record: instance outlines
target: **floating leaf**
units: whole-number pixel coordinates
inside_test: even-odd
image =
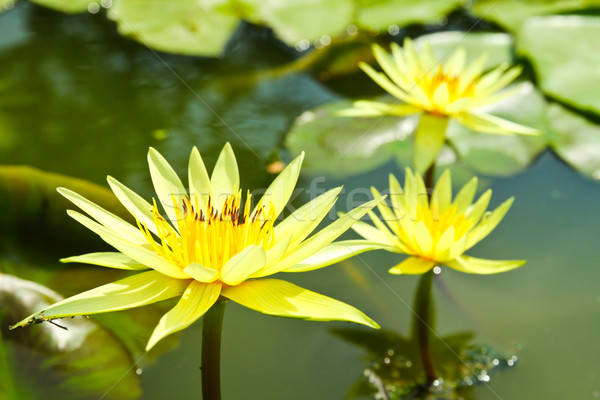
[[[271,27],[279,38],[292,47],[301,40],[313,41],[327,34],[330,38],[345,32],[347,26],[352,23],[354,5],[352,0],[299,0],[291,1],[267,0],[240,0],[245,4],[256,10],[249,18],[252,22],[261,22]]]
[[[478,0],[471,9],[474,14],[484,19],[492,21],[510,30],[517,30],[525,20],[529,17],[537,15],[554,14],[574,10],[580,10],[583,8],[596,6],[600,5],[600,2],[596,0],[569,0],[565,1],[545,0]]]
[[[567,110],[557,104],[553,104],[548,107],[546,114],[550,144],[555,153],[573,168],[595,180],[600,180],[600,125],[594,124],[585,118]]]
[[[422,0],[418,1],[410,0],[357,0],[357,18],[356,22],[359,27],[374,31],[387,31],[392,24],[399,26],[403,26],[416,23],[433,23],[437,22],[451,11],[461,6],[466,1],[462,0]]]
[[[60,324],[69,329],[65,330],[47,323],[29,329],[7,330],[9,324],[49,304],[62,299],[58,294],[47,288],[31,281],[22,280],[10,275],[0,274],[0,323],[1,327],[0,346],[0,381],[3,385],[2,398],[8,400],[37,399],[120,399],[125,400],[141,398],[140,380],[135,371],[135,364],[128,353],[112,335],[92,321],[81,318],[69,320],[61,320]]]
[[[532,162],[546,147],[546,141],[544,137],[540,137],[520,135],[496,135],[477,132],[457,123],[451,123],[448,130],[448,137],[460,157],[466,164],[470,168],[477,173],[487,174],[497,176],[511,175],[525,170]],[[518,91],[511,96],[491,106],[485,108],[486,112],[516,123],[542,130],[545,130],[544,117],[546,103],[542,95],[536,91],[533,85],[527,82],[518,86]]]
[[[600,82],[600,18],[589,16],[554,16],[529,18],[519,32],[517,44],[517,51],[530,59],[538,76],[540,86],[546,93],[578,108],[600,113],[600,99],[597,82]]]
[[[421,48],[426,41],[431,45],[435,55],[439,59],[446,59],[459,47],[464,48],[467,54],[466,64],[476,61],[482,53],[488,53],[488,57],[485,64],[485,69],[491,69],[503,63],[511,63],[513,60],[512,48],[514,44],[514,40],[510,35],[503,33],[494,33],[476,32],[468,33],[456,31],[446,31],[421,36],[414,40],[415,47]]]
[[[88,0],[31,0],[33,3],[59,11],[72,14],[77,13],[88,11],[88,7],[91,5],[95,5],[99,10],[100,6],[100,1]]]
[[[340,110],[350,108],[353,102],[345,99],[307,111],[297,118],[287,138],[287,146],[295,155],[305,150],[306,154],[304,162],[305,169],[318,174],[326,173],[338,177],[350,175],[371,170],[385,163],[393,157],[404,160],[407,165],[411,162],[412,152],[412,142],[406,139],[416,126],[415,118],[402,119],[395,117],[369,118],[363,117],[341,117],[335,114]],[[393,102],[392,98],[386,97],[374,100]]]
[[[114,5],[108,10],[108,17],[117,22],[119,33],[132,38],[147,46],[158,50],[183,54],[211,56],[217,56],[221,54],[229,38],[238,25],[240,16],[236,14],[228,0],[175,0],[163,2],[159,1],[135,0],[114,0]]]

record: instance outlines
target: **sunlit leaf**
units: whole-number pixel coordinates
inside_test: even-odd
[[[108,17],[117,22],[119,33],[132,38],[149,47],[164,51],[193,55],[216,56],[221,54],[229,38],[239,24],[240,16],[236,14],[227,0],[176,0],[163,2],[159,1],[135,0],[114,0],[113,6],[109,9]]]
[[[357,0],[357,18],[356,22],[359,27],[374,31],[387,31],[390,25],[403,26],[418,23],[433,23],[437,22],[451,11],[461,6],[466,1],[462,0],[423,0],[419,1],[407,0],[381,0],[377,1],[369,0]]]
[[[600,48],[597,41],[600,36],[600,18],[591,16],[554,16],[529,18],[522,27],[517,38],[517,52],[530,59],[538,76],[539,84],[544,92],[562,101],[584,110],[589,110],[600,114],[600,99],[597,82],[600,82]]]
[[[48,7],[53,9],[59,11],[67,13],[79,13],[84,12],[90,10],[100,10],[100,0],[30,0],[33,2],[42,6]]]
[[[135,372],[136,366],[126,349],[108,332],[90,320],[82,319],[62,320],[58,323],[69,330],[65,330],[48,323],[29,329],[22,329],[10,331],[6,329],[9,324],[44,306],[61,299],[59,295],[51,290],[34,282],[23,280],[10,275],[0,274],[0,324],[1,328],[0,355],[0,381],[5,386],[1,398],[8,400],[37,399],[134,399],[140,398],[141,390],[139,378]]]
[[[600,125],[595,124],[581,116],[567,110],[556,103],[548,107],[546,115],[548,127],[548,133],[551,147],[555,153],[573,168],[595,180],[600,180]]]

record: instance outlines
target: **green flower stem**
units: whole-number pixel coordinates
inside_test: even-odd
[[[217,301],[206,313],[203,317],[202,338],[202,356],[201,360],[202,382],[202,400],[221,400],[220,377],[220,357],[221,341],[222,323],[227,299],[220,297]]]
[[[417,331],[420,353],[427,383],[430,384],[437,379],[437,374],[435,370],[433,359],[431,353],[430,340],[429,335],[431,327],[432,315],[432,298],[431,291],[434,274],[432,269],[421,276],[418,287],[415,299],[415,310],[417,314]]]
[[[446,135],[446,131],[449,121],[449,117],[427,113],[422,113],[414,135],[414,158],[413,162],[416,171],[422,174],[423,172],[428,170],[434,163],[445,141]]]

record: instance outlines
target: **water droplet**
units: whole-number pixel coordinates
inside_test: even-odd
[[[347,34],[351,36],[355,35],[358,33],[358,29],[356,25],[352,24],[350,25],[348,25],[346,29]]]
[[[137,368],[135,372],[137,375],[141,375],[143,371],[141,368]]]
[[[389,364],[391,363],[391,359],[389,357],[385,357],[383,361],[384,361],[385,364]]]
[[[87,8],[89,13],[94,14],[98,13],[100,9],[100,5],[98,3],[94,2],[90,3],[89,3]]]
[[[500,362],[499,359],[494,359],[493,358],[492,363],[494,366],[498,366]]]
[[[331,44],[331,37],[328,35],[324,35],[320,38],[320,42],[325,46],[327,46]]]
[[[390,355],[390,357],[394,355],[395,353],[394,349],[388,349],[390,350],[386,350],[388,351],[386,352],[389,357]]]
[[[320,39],[316,39],[313,44],[316,49],[320,49],[324,47],[324,46]]]
[[[102,7],[106,8],[110,8],[112,5],[112,0],[101,0],[101,3]]]
[[[490,378],[486,371],[483,371],[478,375],[478,379],[483,382],[489,382],[490,380]]]
[[[437,266],[436,265],[433,269],[433,273],[437,275],[441,274],[442,270],[441,267]]]
[[[438,381],[437,379],[433,381],[432,384],[432,385],[436,387],[440,386],[441,383],[439,379]]]
[[[400,31],[400,27],[399,26],[395,24],[390,24],[388,28],[388,33],[393,36],[394,36],[398,35]]]
[[[304,51],[310,48],[310,43],[309,41],[305,39],[302,39],[296,43],[295,47],[297,51]]]

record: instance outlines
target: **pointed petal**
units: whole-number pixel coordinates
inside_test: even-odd
[[[428,260],[423,259],[419,257],[409,257],[397,265],[391,268],[388,272],[395,275],[402,274],[422,274],[427,272],[435,266],[435,262]]]
[[[314,254],[333,241],[352,226],[352,224],[359,220],[379,202],[384,198],[379,198],[365,203],[349,212],[326,227],[301,244],[296,248],[285,258],[271,267],[265,270],[265,274],[272,274],[276,272],[284,270],[293,266]]]
[[[260,279],[247,281],[239,285],[224,288],[222,295],[246,307],[266,314],[294,318],[298,318],[310,320],[327,321],[337,320],[354,322],[375,328],[379,327],[374,321],[357,309],[344,303],[297,286],[285,281],[273,279]]]
[[[450,226],[441,236],[437,242],[435,243],[435,247],[434,251],[436,260],[444,260],[449,258],[450,249],[455,243],[455,230],[453,226]]]
[[[352,225],[351,229],[368,241],[377,242],[383,245],[392,245],[393,242],[391,242],[387,234],[378,229],[371,225],[362,221],[357,221]]]
[[[208,198],[212,192],[212,187],[210,179],[204,163],[198,149],[194,146],[191,153],[189,161],[188,170],[190,196],[193,204],[195,204],[194,196],[198,196],[199,204],[203,207],[201,208],[206,214],[208,202]]]
[[[180,279],[187,279],[190,277],[176,266],[172,264],[154,252],[126,240],[116,235],[111,231],[87,217],[73,210],[67,210],[68,215],[100,236],[106,242],[118,250],[139,263],[147,266],[170,277]]]
[[[454,51],[447,61],[444,64],[445,74],[452,77],[456,77],[460,76],[465,66],[466,60],[466,52],[464,48],[460,47],[455,51]]]
[[[489,52],[484,52],[473,62],[468,65],[461,74],[459,78],[459,93],[462,93],[473,81],[475,79],[480,76],[483,71],[488,58],[489,58]]]
[[[221,152],[216,163],[211,176],[211,182],[213,199],[216,207],[220,210],[227,197],[233,194],[236,190],[240,188],[239,183],[239,171],[235,155],[230,144],[226,143]]]
[[[383,70],[397,85],[405,90],[410,87],[404,75],[398,70],[397,66],[393,60],[388,53],[384,51],[381,47],[377,45],[373,45],[372,48],[375,58]]]
[[[286,237],[291,236],[290,250],[294,248],[312,232],[329,212],[335,203],[342,187],[338,187],[330,190],[305,204],[296,210],[275,227],[275,237]]]
[[[187,274],[191,277],[197,281],[205,283],[213,282],[220,277],[220,272],[214,269],[209,268],[197,263],[191,263],[183,269],[183,272]]]
[[[420,254],[430,254],[433,249],[433,241],[430,233],[423,221],[419,221],[416,225],[415,229],[416,243],[420,249]]]
[[[61,259],[60,261],[64,263],[74,262],[90,264],[119,269],[130,270],[146,270],[150,267],[139,263],[126,255],[118,252],[98,252],[94,253],[90,253]]]
[[[461,214],[466,211],[468,207],[472,204],[477,188],[478,181],[477,177],[473,177],[468,183],[463,186],[456,196],[453,203],[457,209],[457,214]]]
[[[450,102],[450,97],[448,85],[444,82],[438,86],[433,95],[433,100],[434,106],[439,110],[446,110]]]
[[[421,108],[408,104],[390,104],[381,102],[364,100],[360,100],[353,103],[354,108],[337,111],[335,115],[342,116],[377,116],[381,115],[390,116],[404,116],[422,112]]]
[[[83,210],[109,230],[118,236],[122,236],[137,244],[146,244],[147,242],[145,237],[138,228],[125,221],[119,217],[109,212],[78,194],[68,189],[60,187],[56,190],[66,198]]]
[[[473,205],[468,207],[466,215],[474,226],[478,222],[485,212],[490,201],[492,193],[490,189],[489,189],[485,191]]]
[[[421,174],[424,173],[435,160],[446,138],[446,130],[448,123],[448,118],[444,116],[437,116],[426,113],[422,114],[414,137],[414,164],[416,172]]]
[[[450,262],[444,263],[452,268],[462,272],[477,274],[492,274],[504,272],[517,268],[525,264],[526,260],[493,260],[477,258],[463,255]]]
[[[486,87],[481,89],[476,95],[479,97],[489,96],[495,93],[509,84],[520,75],[522,69],[519,65],[508,70],[493,83],[490,84]]]
[[[261,199],[261,204],[265,207],[265,211],[268,216],[268,208],[272,205],[274,207],[275,213],[274,218],[276,219],[281,213],[288,202],[295,188],[299,175],[304,157],[304,151],[302,154],[293,160],[273,181],[264,194]],[[253,213],[257,210],[256,206]]]
[[[49,306],[17,323],[14,327],[24,326],[44,320],[80,315],[87,315],[125,309],[142,306],[178,296],[183,292],[189,283],[188,281],[173,279],[155,271],[146,271],[96,288],[71,297]]]
[[[396,85],[384,74],[376,71],[369,65],[363,62],[358,65],[369,77],[385,90],[400,100],[405,101],[410,97],[407,92],[402,89]]]
[[[393,247],[376,242],[372,242],[361,240],[349,240],[331,243],[318,252],[299,263],[283,271],[284,272],[302,272],[314,270],[334,264],[364,252],[379,249],[384,249],[388,251],[394,251]]]
[[[157,196],[171,223],[177,228],[176,222],[178,218],[173,205],[173,199],[177,200],[177,204],[181,204],[181,200],[187,193],[179,178],[170,165],[156,149],[150,148],[148,154],[148,162],[152,180]]]
[[[407,217],[407,213],[404,198],[404,192],[401,187],[397,179],[393,174],[389,174],[389,198],[391,202],[393,211],[396,216],[398,220],[400,220]]]
[[[432,194],[431,199],[432,208],[432,212],[438,212],[438,215],[433,214],[435,220],[436,216],[439,220],[440,215],[442,215],[451,203],[452,195],[452,187],[450,170],[446,169],[438,179]]]
[[[290,234],[287,238],[279,239],[277,241],[272,248],[266,251],[266,260],[265,267],[268,267],[274,264],[283,258],[287,253],[291,243],[292,237]],[[255,274],[251,276],[254,277],[261,274]]]
[[[227,261],[223,266],[221,270],[221,280],[228,285],[237,285],[246,280],[249,276],[262,269],[263,269],[266,263],[266,254],[264,248],[254,245],[250,245]]]
[[[124,206],[137,220],[148,228],[153,233],[158,234],[153,217],[152,210],[153,206],[136,193],[109,175],[107,181],[115,195]]]
[[[498,225],[510,208],[514,200],[512,197],[504,202],[488,215],[484,215],[483,219],[479,225],[469,233],[468,238],[467,246],[465,250],[470,248],[483,239]]]
[[[221,290],[221,283],[216,283],[208,284],[192,281],[183,294],[177,305],[165,314],[161,319],[152,334],[146,347],[146,351],[150,350],[159,340],[173,333],[186,328],[202,316],[218,300]]]
[[[510,135],[515,134],[519,134],[537,136],[541,135],[541,131],[528,127],[488,114],[470,112],[468,113],[463,113],[453,116],[457,121],[476,131],[485,133]]]
[[[397,231],[399,228],[399,224],[397,216],[389,206],[385,200],[377,204],[377,208],[381,215],[383,220],[393,231]],[[378,198],[382,197],[381,193],[375,188],[371,186],[371,192],[374,198]]]

